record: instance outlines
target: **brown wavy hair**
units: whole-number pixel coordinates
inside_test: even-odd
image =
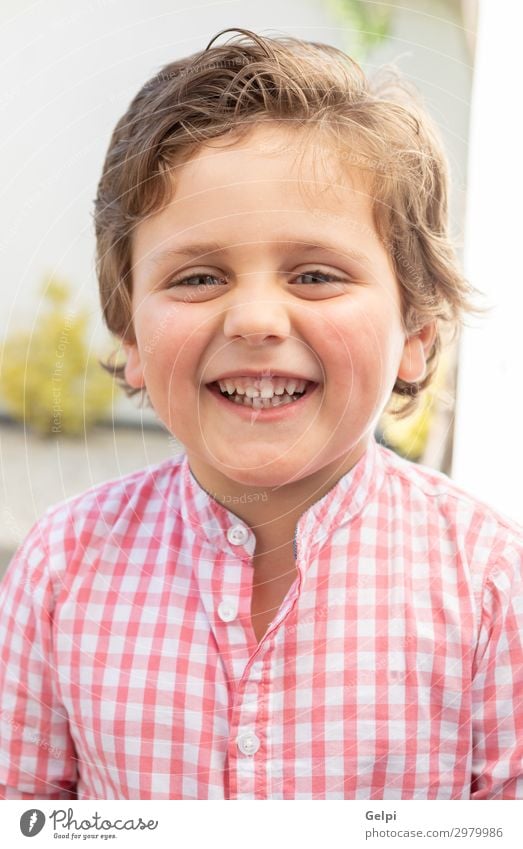
[[[96,263],[103,314],[108,328],[119,340],[134,342],[131,300],[132,288],[131,243],[134,226],[171,200],[173,190],[172,167],[190,159],[205,141],[230,133],[235,142],[265,120],[325,133],[344,164],[362,170],[372,193],[374,222],[379,236],[389,252],[400,287],[405,332],[412,334],[434,319],[438,332],[428,357],[425,379],[416,384],[397,379],[392,392],[406,400],[392,414],[403,418],[415,408],[418,395],[432,380],[446,331],[453,340],[466,312],[484,312],[471,301],[474,290],[463,277],[449,232],[448,209],[449,176],[446,160],[436,128],[421,103],[418,94],[391,68],[384,69],[370,82],[358,64],[334,46],[284,36],[275,38],[262,36],[245,29],[225,29],[213,37],[205,49],[168,64],[143,85],[115,127],[108,148],[95,201]],[[129,397],[139,392],[150,407],[145,389],[132,389],[124,379],[125,364],[115,364],[116,350],[102,367],[111,373]],[[213,44],[220,35],[231,31],[237,34],[222,45]]]

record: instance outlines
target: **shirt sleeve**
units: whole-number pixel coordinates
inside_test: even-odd
[[[53,647],[53,619],[54,597],[49,568],[49,545],[46,537],[45,522],[42,518],[31,530],[11,561],[0,587],[0,799],[76,799],[77,764],[74,745],[69,733],[68,717],[59,697]]]
[[[473,758],[472,767],[471,799],[523,799],[523,549],[515,550],[495,566],[486,578],[484,586],[479,639],[476,652],[472,691]]]

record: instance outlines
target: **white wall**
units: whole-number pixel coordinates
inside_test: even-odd
[[[486,294],[493,309],[489,318],[475,319],[463,335],[461,345],[453,475],[459,483],[496,507],[523,523],[523,444],[521,439],[523,416],[522,388],[523,384],[523,280],[521,254],[522,238],[521,198],[523,194],[523,177],[521,167],[521,76],[519,59],[523,26],[523,9],[520,5],[501,0],[497,3],[483,2],[480,7],[470,144],[470,171],[466,239],[465,270],[472,282]]]
[[[418,89],[428,110],[436,122],[442,134],[451,172],[452,183],[451,200],[451,216],[453,236],[462,245],[466,194],[469,116],[472,79],[471,57],[468,52],[457,3],[446,0],[396,0],[390,37],[373,50],[364,66],[370,72],[384,63],[392,62]]]

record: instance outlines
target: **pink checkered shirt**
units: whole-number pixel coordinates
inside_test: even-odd
[[[105,483],[49,509],[33,527],[11,563],[0,592],[0,780],[5,798],[159,799],[523,799],[523,529],[463,492],[442,474],[407,462],[373,441],[358,463],[299,518],[296,537],[298,575],[259,645],[249,621],[254,533],[233,511],[206,492],[192,475],[185,452],[160,464]]]

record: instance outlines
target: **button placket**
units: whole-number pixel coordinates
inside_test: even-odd
[[[250,731],[245,731],[239,734],[236,741],[239,751],[244,755],[250,757],[256,754],[256,753],[260,747],[260,740],[254,732]]]
[[[220,602],[217,609],[218,616],[222,621],[226,623],[231,622],[236,618],[237,614],[237,607],[231,599],[227,598],[223,598]]]
[[[263,741],[267,731],[265,719],[259,716],[261,701],[264,697],[263,673],[264,667],[263,659],[259,657],[251,663],[245,677],[240,682],[238,695],[231,718],[229,744],[229,765],[234,798],[243,799],[255,799],[257,776],[263,773],[265,757]]]
[[[238,546],[245,544],[249,538],[249,531],[244,525],[238,524],[230,527],[227,532],[227,538],[229,542],[233,545]]]

